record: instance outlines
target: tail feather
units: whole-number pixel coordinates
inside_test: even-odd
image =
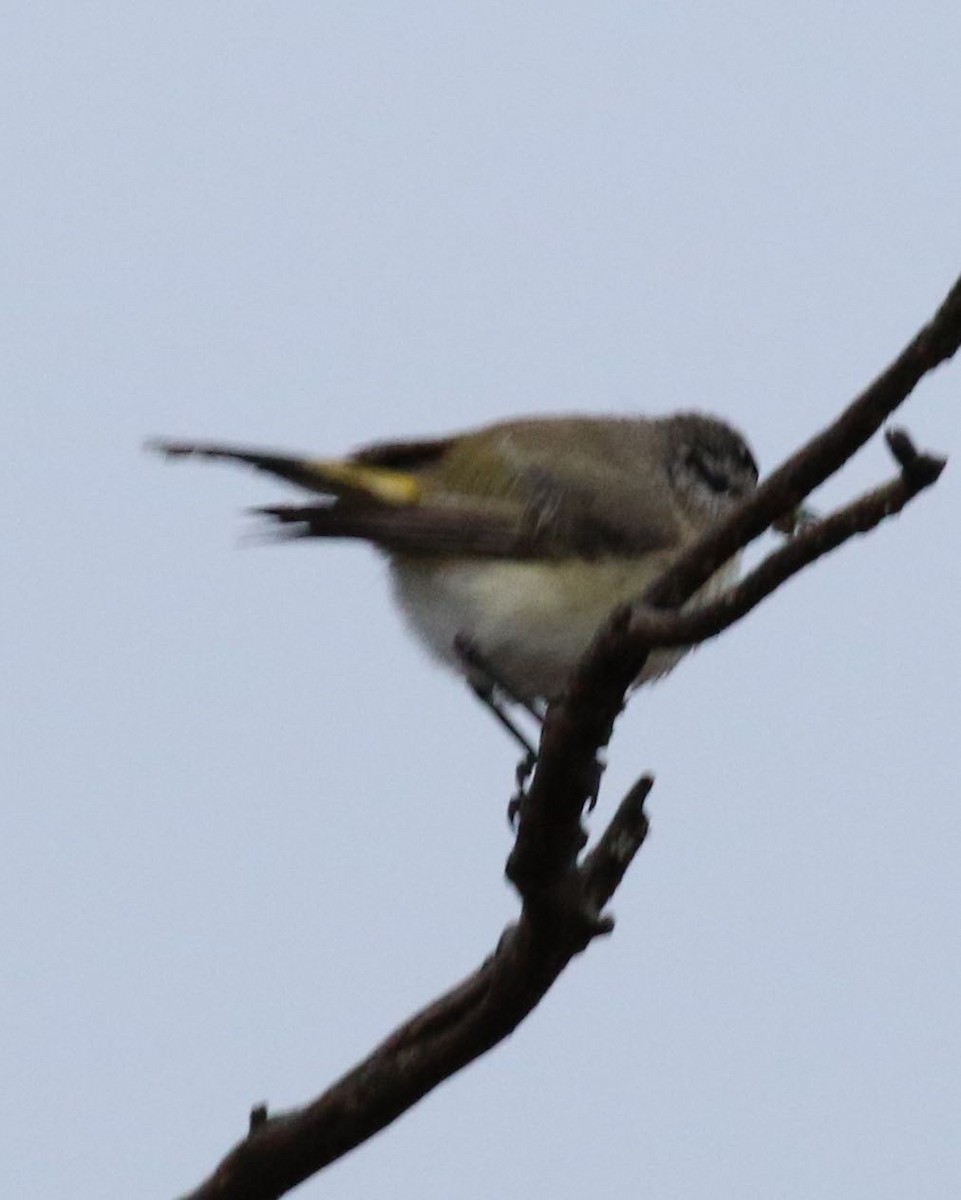
[[[282,539],[317,538],[345,538],[366,540],[386,550],[405,554],[481,557],[539,557],[551,553],[552,548],[541,544],[505,513],[493,513],[488,510],[438,506],[396,507],[333,503],[329,504],[269,506],[252,510],[255,514],[269,518],[282,527],[276,534]]]
[[[404,506],[419,503],[421,496],[420,484],[412,474],[383,467],[345,460],[307,459],[284,454],[249,449],[221,443],[186,442],[158,439],[146,443],[148,448],[171,458],[194,457],[239,462],[266,472],[315,493],[336,497],[363,497],[383,504]]]
[[[275,523],[273,535],[280,540],[307,538],[344,538],[365,540],[391,552],[403,554],[509,558],[551,557],[563,552],[564,547],[549,536],[550,530],[542,523],[526,521],[512,503],[451,503],[450,498],[425,496],[419,478],[413,473],[361,459],[316,460],[216,443],[155,440],[147,447],[171,458],[193,457],[238,462],[259,469],[326,498],[325,502],[302,505],[275,505],[252,510]]]

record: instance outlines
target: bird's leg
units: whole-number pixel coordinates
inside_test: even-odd
[[[483,654],[472,640],[463,634],[458,634],[454,640],[454,650],[466,670],[472,687],[485,704],[491,705],[490,699],[483,699],[474,683],[475,679],[480,689],[493,693],[496,690],[503,694],[507,701],[524,709],[539,725],[543,723],[544,711],[536,702],[531,702],[518,695]],[[514,729],[511,724],[505,724],[502,711],[497,717],[521,744],[527,749],[531,748],[527,740]]]
[[[520,746],[524,752],[516,767],[515,776],[516,789],[509,802],[507,812],[509,824],[513,827],[516,823],[525,792],[526,784],[537,763],[537,753],[533,745],[505,710],[493,687],[469,680],[469,685],[474,694],[502,726]]]
[[[537,759],[537,753],[532,743],[507,712],[493,687],[470,681],[469,685],[474,694],[524,751],[524,756],[518,768],[518,785],[522,784],[532,771]]]
[[[455,640],[455,651],[468,673],[467,680],[474,694],[518,744],[524,753],[516,768],[516,791],[509,802],[508,817],[511,824],[515,823],[525,792],[525,785],[537,762],[537,752],[533,744],[509,714],[505,706],[504,699],[523,708],[539,725],[543,723],[543,711],[536,705],[518,697],[496,672],[472,642],[460,634]]]

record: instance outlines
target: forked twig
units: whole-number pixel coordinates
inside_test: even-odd
[[[647,776],[634,786],[590,852],[581,857],[586,839],[581,823],[584,806],[597,789],[599,751],[606,745],[628,689],[653,647],[703,641],[731,625],[803,567],[899,510],[939,476],[944,461],[916,453],[906,435],[890,434],[889,443],[902,468],[897,478],[818,522],[768,557],[725,597],[697,611],[676,611],[722,563],[792,509],[864,444],[910,393],[920,378],[953,354],[961,343],[961,281],[957,282],[935,317],[880,377],[836,420],[772,474],[742,506],[685,552],[645,595],[643,608],[622,610],[611,618],[571,678],[566,696],[548,709],[537,768],[521,808],[517,837],[506,869],[523,902],[519,921],[504,932],[494,952],[470,977],[403,1024],[368,1057],[307,1106],[270,1116],[263,1105],[252,1110],[249,1133],[224,1159],[209,1178],[183,1200],[274,1200],[390,1123],[443,1080],[506,1037],[535,1006],[573,956],[614,925],[603,911],[647,834],[644,801],[653,783]]]

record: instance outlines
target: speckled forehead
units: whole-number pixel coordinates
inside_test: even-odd
[[[693,412],[681,414],[667,420],[669,435],[682,442],[693,440],[719,454],[743,462],[744,468],[753,472],[756,479],[759,474],[758,464],[746,439],[734,428],[720,419]]]

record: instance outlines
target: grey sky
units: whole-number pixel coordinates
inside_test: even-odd
[[[197,1182],[241,1132],[251,1103],[295,1104],[315,1094],[407,1014],[481,960],[516,907],[502,877],[514,751],[466,693],[403,637],[376,556],[354,547],[241,548],[242,508],[284,494],[264,479],[218,468],[168,468],[138,451],[147,434],[215,436],[334,454],[371,437],[431,434],[517,412],[713,409],[743,427],[768,467],[824,422],[904,344],[961,271],[961,12],[956,3],[753,4],[35,3],[8,5],[0,47],[5,550],[0,911],[2,1065],[0,1195],[15,1197],[169,1197]],[[652,835],[616,900],[617,932],[578,961],[518,1035],[301,1193],[329,1197],[641,1196],[669,1200],[946,1197],[961,1180],[958,537],[959,477],[954,463],[937,489],[890,526],[823,565],[634,702],[616,731],[600,817],[642,769],[656,771]],[[961,455],[961,362],[925,382],[901,416],[921,445]],[[829,505],[891,469],[874,444],[819,499]]]

